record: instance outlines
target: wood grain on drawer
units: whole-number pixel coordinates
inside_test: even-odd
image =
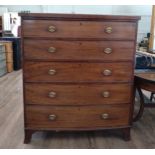
[[[24,66],[24,70],[25,74],[24,73],[24,78],[26,82],[127,82],[131,81],[132,73],[132,63],[128,62],[108,63],[74,63],[60,62],[62,63],[54,62],[25,62]],[[106,72],[109,72],[110,75],[106,75]]]
[[[134,49],[134,42],[128,41],[60,41],[40,40],[25,39],[24,42],[24,53],[25,59],[47,60],[59,60],[57,61],[64,60],[73,60],[71,61],[78,60],[118,60],[131,60],[133,59]]]
[[[102,104],[100,105],[107,104],[113,104],[130,103],[131,99],[131,95],[132,85],[128,84],[90,84],[92,85],[86,84],[70,85],[50,84],[27,84],[29,83],[25,84],[25,99],[27,104],[31,104],[50,105],[95,105]]]
[[[101,127],[99,128],[110,127],[124,126],[128,125],[129,121],[129,105],[126,105],[122,106],[73,106],[75,107],[61,106],[57,107],[51,106],[26,106],[26,127],[29,128],[37,128],[52,129],[56,128],[58,129],[60,128],[62,130],[66,128],[90,128]],[[52,117],[53,115],[53,119],[52,121]]]
[[[136,23],[128,22],[106,22],[84,21],[66,21],[38,20],[24,20],[23,23],[23,35],[29,37],[41,37],[60,38],[91,38],[114,39],[118,39],[135,40],[136,27]],[[53,32],[49,32],[49,27],[53,25],[53,30],[56,30]],[[111,33],[107,33],[106,30],[110,27],[112,28]]]

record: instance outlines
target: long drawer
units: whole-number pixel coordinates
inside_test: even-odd
[[[49,105],[93,105],[114,104],[119,104],[130,103],[131,99],[131,93],[132,85],[128,84],[103,84],[105,85],[99,84],[92,84],[70,85],[50,84],[36,84],[32,83],[32,84],[27,83],[26,85],[25,83],[25,100],[26,104],[30,104]]]
[[[57,107],[53,106],[27,106],[25,107],[26,117],[26,128],[46,129],[55,130],[53,129],[58,129],[63,130],[69,128],[90,128],[88,129],[94,128],[115,127],[124,126],[128,126],[129,122],[129,119],[130,105],[125,105],[123,106],[73,106],[75,107],[61,106]]]
[[[88,21],[69,21],[41,20],[24,20],[23,23],[23,36],[26,37],[26,36],[31,37],[37,37],[64,38],[95,38],[116,39],[120,39],[135,40],[136,24],[137,23],[127,22],[110,22],[106,21],[102,22]]]
[[[73,60],[71,61],[80,60],[110,60],[114,61],[125,60],[131,60],[133,59],[134,49],[134,42],[128,41],[63,41],[39,40],[25,39],[24,42],[24,55],[25,59],[47,60],[59,60],[57,61],[64,60]]]
[[[60,62],[62,63],[54,62],[30,62],[26,61],[24,65],[24,78],[26,82],[129,82],[131,81],[132,73],[132,63],[128,62],[106,63],[76,63]]]

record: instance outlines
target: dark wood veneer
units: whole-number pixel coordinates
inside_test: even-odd
[[[128,21],[133,22],[137,22],[140,18],[140,16],[128,16],[112,15],[114,16],[110,15],[102,15],[86,14],[65,14],[43,13],[22,13],[18,14],[23,18],[21,19],[29,19],[33,20],[36,19],[34,20],[40,19],[45,20],[49,19],[48,20],[54,19],[55,20],[67,20],[69,19],[74,21],[74,20],[95,21],[107,21],[105,20],[112,21],[124,21],[124,22]]]
[[[81,106],[67,107],[57,106],[49,107],[35,106],[37,107],[31,106],[27,106],[26,108],[27,116],[26,120],[26,124],[28,128],[43,128],[47,129],[54,128],[55,130],[58,128],[62,128],[61,130],[65,129],[66,128],[87,128],[92,127],[90,128],[107,127],[111,127],[115,126],[128,125],[129,115],[129,105],[125,105],[121,106]],[[107,113],[109,114],[109,119],[103,119],[102,120],[101,115]],[[54,120],[49,120],[48,117],[52,114],[56,115],[56,119]]]
[[[52,40],[54,41],[48,40],[43,40],[25,39],[24,42],[24,58],[27,60],[40,60],[47,61],[45,60],[57,61],[64,60],[68,61],[69,60],[76,61],[80,60],[89,61],[87,60],[94,61],[92,60],[101,61],[112,61],[131,60],[133,59],[134,51],[134,42],[132,41],[64,41],[66,40],[62,41]],[[112,52],[110,54],[106,54],[105,52],[106,48],[111,48]],[[55,52],[50,54],[49,50],[50,46],[55,48]]]
[[[131,82],[131,78],[132,74],[131,73],[132,67],[132,63],[128,62],[106,63],[84,63],[86,62],[81,63],[77,63],[59,62],[34,62],[27,61],[25,64],[24,70],[26,74],[25,74],[24,78],[26,82]],[[111,71],[111,75],[104,75],[104,70],[109,70]],[[56,72],[54,75],[50,75],[48,71],[52,69]]]
[[[64,85],[58,84],[34,84],[27,83],[25,86],[26,99],[25,97],[26,104],[43,105],[94,105],[115,104],[119,104],[130,103],[132,85],[128,84],[90,84],[77,84],[79,85],[69,84]],[[56,93],[56,97],[51,98],[48,96],[51,91]],[[106,92],[104,91],[108,91],[110,93],[109,97],[103,97],[102,93]]]
[[[23,26],[24,34],[23,32],[24,37],[40,37],[59,38],[103,38],[116,39],[114,38],[122,39],[122,40],[126,38],[127,35],[128,37],[128,39],[133,40],[135,39],[136,23],[124,22],[102,22],[82,21],[62,21],[36,20],[24,20]],[[49,32],[48,30],[49,26],[54,26],[56,30],[54,31],[56,32]],[[106,30],[107,27],[112,27],[112,33],[107,33]],[[123,28],[123,32],[122,30]]]

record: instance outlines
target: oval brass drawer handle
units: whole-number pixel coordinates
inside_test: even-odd
[[[110,76],[112,73],[112,71],[108,69],[105,69],[103,72],[104,75],[106,76]]]
[[[109,34],[112,33],[112,27],[106,27],[105,32]]]
[[[56,115],[52,114],[51,113],[48,117],[50,121],[52,121],[56,120]]]
[[[48,29],[49,32],[55,32],[56,31],[56,27],[54,26],[49,26]]]
[[[56,74],[56,70],[52,69],[51,68],[48,72],[49,75],[55,75]]]
[[[54,47],[49,47],[48,51],[49,53],[53,53],[56,52],[56,48]]]
[[[51,98],[55,98],[56,96],[56,92],[50,91],[52,92],[49,92],[48,96]]]
[[[103,93],[102,91],[102,95],[105,99],[106,98],[110,97],[110,92],[108,91],[104,91]]]
[[[108,54],[112,53],[112,49],[110,48],[105,48],[104,51],[104,53]]]
[[[101,113],[101,118],[105,120],[109,118],[109,114],[107,113],[103,113],[102,115]]]

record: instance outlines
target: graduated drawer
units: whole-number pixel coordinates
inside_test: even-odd
[[[133,59],[134,49],[134,42],[130,41],[57,41],[43,40],[39,40],[25,39],[24,42],[24,55],[25,59],[49,60],[59,60],[57,61],[64,60],[113,60],[131,60]]]
[[[25,100],[27,104],[31,104],[50,105],[93,105],[100,104],[98,105],[109,104],[119,104],[130,103],[131,99],[131,91],[133,86],[129,84],[80,84],[76,85],[70,84],[71,85],[62,84],[64,85],[56,84],[37,84],[31,83],[33,84],[26,83],[25,86]]]
[[[85,62],[80,63],[76,63],[60,62],[62,63],[56,62],[30,62],[26,61],[24,65],[24,78],[26,82],[127,82],[131,81],[132,73],[132,67],[133,69],[132,63],[128,62],[106,63],[83,63]]]
[[[105,21],[101,22],[89,21],[65,21],[47,20],[24,20],[23,23],[23,33],[24,37],[38,37],[65,38],[103,38],[114,39],[118,39],[135,40],[136,28],[136,23],[128,22],[111,22]]]
[[[129,123],[129,116],[130,106],[128,105],[123,105],[121,106],[75,106],[71,107],[67,106],[27,106],[25,107],[26,117],[26,128],[30,128],[53,129],[59,129],[61,130],[69,128],[73,129],[74,128],[89,128],[89,129],[98,127],[98,128],[123,126],[127,126]]]

